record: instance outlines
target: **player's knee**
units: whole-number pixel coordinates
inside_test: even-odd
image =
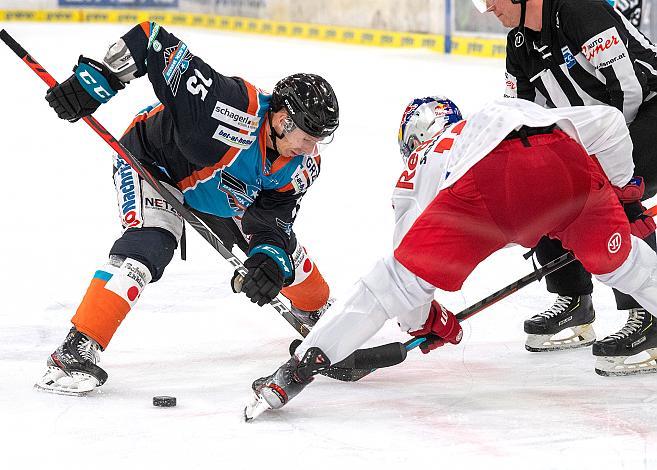
[[[624,293],[631,295],[642,287],[650,278],[655,273],[657,266],[657,254],[644,242],[636,237],[632,236],[631,241],[631,249],[625,261],[615,269],[605,274],[596,275],[596,278],[605,284],[615,288]]]
[[[620,267],[627,259],[632,249],[632,243],[629,224],[625,224],[612,231],[611,235],[600,234],[599,236],[591,238],[587,246],[580,245],[572,248],[576,257],[588,272],[594,275],[605,274],[611,273]]]
[[[141,228],[139,229],[128,229],[114,244],[110,251],[110,255],[114,255],[134,259],[144,264],[148,269],[152,277],[152,283],[160,279],[166,267],[172,259],[175,250],[177,246],[177,241],[173,234],[163,229],[157,228]]]

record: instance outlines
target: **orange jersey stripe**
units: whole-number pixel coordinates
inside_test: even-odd
[[[142,113],[136,116],[123,134],[124,136],[133,129],[135,125],[139,122],[145,121],[150,118],[164,109],[164,104],[160,104],[154,108],[147,113]]]
[[[150,38],[150,25],[151,23],[147,21],[143,22],[141,22],[140,25],[143,31],[147,38]]]
[[[229,166],[241,150],[232,146],[221,159],[219,162],[214,165],[200,169],[194,172],[189,176],[179,181],[177,185],[182,192],[195,186],[199,181],[203,181],[211,177],[219,169]],[[247,90],[248,98],[247,112],[252,115],[256,115],[259,107],[258,94],[257,88],[245,80],[242,80]],[[259,134],[259,140],[260,149],[264,160],[266,151],[266,117],[265,121],[261,127]],[[240,129],[238,132],[246,134],[248,131]]]

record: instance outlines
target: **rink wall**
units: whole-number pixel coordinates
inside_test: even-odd
[[[279,21],[261,18],[217,15],[202,13],[186,13],[175,10],[148,11],[129,9],[108,9],[64,8],[62,9],[8,9],[0,10],[0,22],[29,21],[59,23],[77,22],[94,23],[119,23],[131,25],[144,21],[155,21],[165,25],[193,27],[226,31],[270,35],[369,46],[403,48],[420,48],[460,55],[501,58],[505,56],[505,39],[500,37],[484,38],[474,36],[407,32],[346,26],[336,26],[314,23]]]

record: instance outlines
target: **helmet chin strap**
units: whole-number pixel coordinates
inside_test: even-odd
[[[277,147],[277,139],[283,139],[285,135],[285,130],[283,133],[279,134],[276,130],[273,125],[273,115],[270,109],[268,112],[270,135],[272,142],[273,148],[276,152],[280,154],[280,153]]]

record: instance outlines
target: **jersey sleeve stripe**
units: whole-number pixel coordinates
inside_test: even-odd
[[[146,22],[141,22],[140,25],[143,31],[146,36],[146,38],[150,38],[151,26],[151,22],[145,21]]]
[[[133,120],[123,134],[123,137],[130,132],[135,126],[139,122],[144,121],[152,117],[163,110],[165,105],[160,104],[147,112],[138,114]]]

